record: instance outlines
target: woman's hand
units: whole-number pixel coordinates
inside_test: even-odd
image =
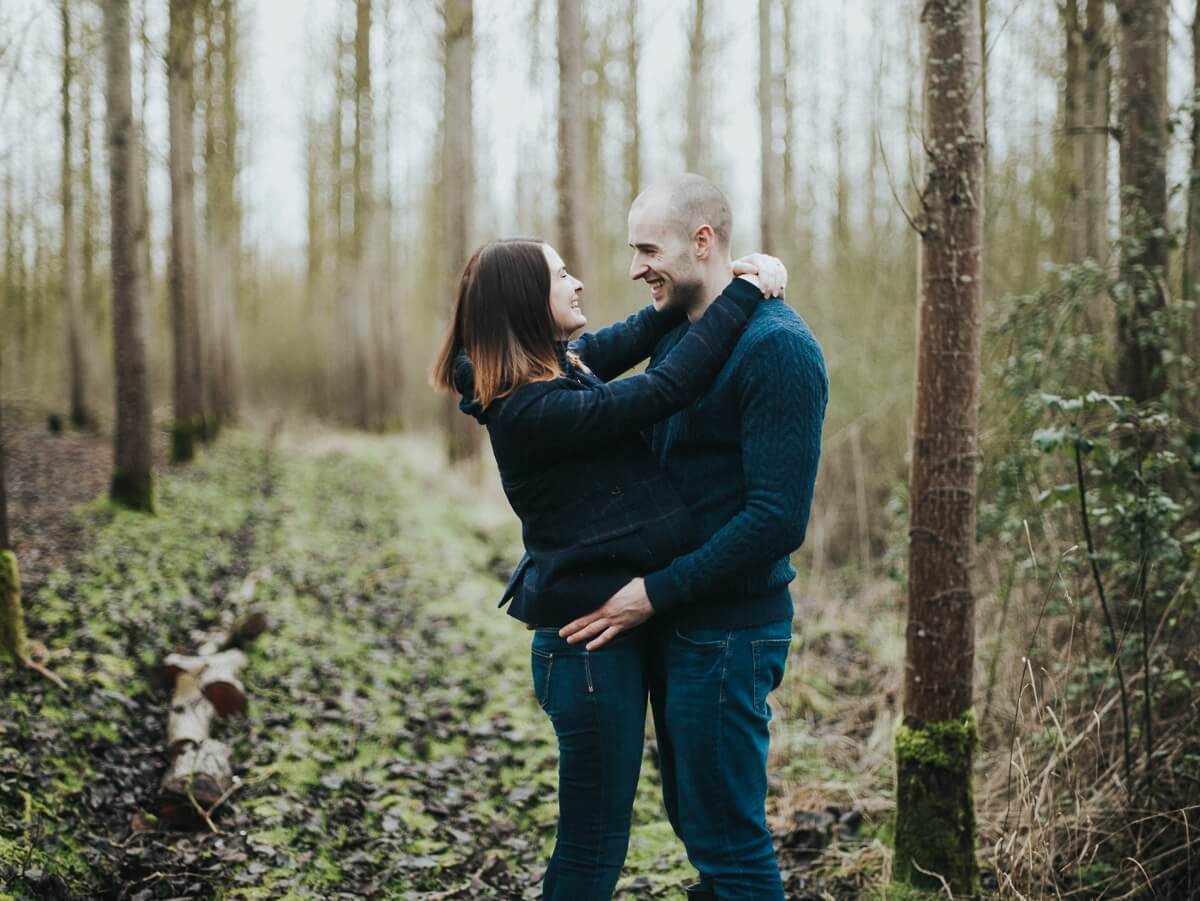
[[[745,278],[758,286],[765,297],[782,297],[787,283],[787,270],[783,263],[777,258],[761,253],[754,253],[734,261],[732,265],[734,275]]]
[[[654,612],[645,590],[643,578],[639,577],[629,582],[600,607],[588,614],[575,620],[560,630],[559,635],[571,644],[590,639],[586,647],[589,652],[597,649],[622,632],[633,628],[648,619]]]

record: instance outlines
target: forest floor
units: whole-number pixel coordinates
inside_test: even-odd
[[[155,517],[119,511],[103,499],[110,463],[107,439],[18,428],[9,437],[10,514],[24,574],[27,630],[68,690],[0,661],[0,898],[535,898],[554,834],[556,763],[553,735],[528,686],[528,635],[494,605],[521,546],[513,517],[436,463],[436,448],[416,440],[308,431],[228,432],[189,467],[160,467]],[[808,615],[783,687],[776,693],[770,814],[790,899],[886,895],[891,731],[896,700],[878,686],[895,682],[903,635],[893,619],[863,610],[849,629],[844,618]],[[163,771],[167,698],[157,679],[162,657],[174,650],[189,651],[251,608],[268,613],[271,628],[249,648],[247,717],[218,723],[216,736],[232,746],[237,788],[206,828],[188,833],[162,829],[152,816]],[[692,872],[662,810],[650,734],[620,898],[680,898]]]

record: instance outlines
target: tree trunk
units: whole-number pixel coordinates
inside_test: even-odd
[[[586,281],[588,270],[587,250],[588,244],[587,226],[589,212],[586,199],[587,179],[584,98],[582,71],[584,53],[581,5],[571,0],[557,0],[557,48],[559,80],[558,134],[558,169],[557,178],[559,251],[571,272]]]
[[[199,328],[196,253],[196,219],[194,157],[194,95],[195,9],[192,0],[169,0],[169,43],[167,65],[169,112],[171,207],[170,289],[172,316],[174,419],[172,430],[172,458],[175,462],[190,461],[194,455],[194,442],[203,432],[199,343],[197,339]]]
[[[1167,382],[1163,361],[1163,339],[1151,319],[1164,309],[1168,246],[1166,159],[1167,143],[1167,0],[1118,0],[1121,71],[1119,82],[1120,167],[1123,233],[1121,276],[1131,295],[1118,303],[1118,382],[1121,392],[1139,402],[1155,399],[1165,393]]]
[[[922,240],[919,261],[919,328],[910,494],[909,596],[903,723],[897,734],[897,811],[894,870],[896,880],[937,890],[943,877],[957,896],[979,893],[970,766],[977,741],[972,704],[974,597],[971,584],[975,540],[978,382],[980,375],[984,161],[982,98],[978,90],[981,68],[979,0],[930,0],[923,9],[926,176],[922,197]]]
[[[1183,293],[1185,299],[1196,301],[1197,287],[1200,283],[1200,5],[1198,5],[1192,22],[1192,42],[1194,85],[1191,103],[1192,128],[1191,137],[1192,143],[1188,190],[1187,230],[1184,260]],[[1200,358],[1200,306],[1193,313],[1190,349],[1194,360]]]
[[[353,282],[354,288],[350,300],[351,397],[354,404],[354,424],[361,429],[369,429],[374,425],[376,408],[368,350],[371,328],[372,280],[365,256],[365,252],[372,225],[373,198],[371,73],[370,54],[371,0],[355,0],[356,18],[354,52],[354,82],[353,181],[354,221],[352,237]]]
[[[474,205],[473,53],[474,47],[473,0],[446,0],[443,11],[445,68],[443,125],[442,194],[445,204],[442,212],[444,261],[447,270],[444,283],[450,304],[457,295],[456,288],[469,255]],[[477,457],[481,446],[481,430],[471,418],[462,414],[454,400],[450,398],[445,407],[448,458],[452,463]],[[580,130],[580,150],[582,150],[582,134]]]
[[[638,80],[640,43],[638,24],[638,0],[628,0],[627,21],[626,67],[628,83],[627,87],[625,111],[626,115],[626,144],[625,171],[628,190],[628,202],[630,206],[641,191],[641,144],[640,140]]]
[[[1107,255],[1106,231],[1109,53],[1105,30],[1105,0],[1082,0],[1087,9],[1081,9],[1081,0],[1067,0],[1062,10],[1066,38],[1064,100],[1064,136],[1069,150],[1067,154],[1066,191],[1068,199],[1065,250],[1069,261],[1078,263],[1088,258],[1102,262]]]
[[[759,0],[758,7],[759,37],[759,64],[758,97],[760,118],[761,172],[760,231],[760,250],[767,252],[777,252],[775,231],[778,218],[776,211],[780,187],[776,174],[776,155],[773,148],[773,122],[775,110],[773,91],[773,77],[771,35],[771,0]]]
[[[85,356],[81,335],[84,325],[83,320],[79,263],[74,211],[74,192],[72,154],[73,139],[71,99],[73,75],[71,12],[71,0],[60,0],[61,29],[63,46],[62,69],[62,151],[60,188],[62,213],[62,267],[65,310],[71,422],[78,427],[90,426],[94,420],[86,398],[87,377]]]
[[[691,21],[688,33],[688,77],[686,93],[686,128],[684,152],[685,168],[688,172],[700,173],[703,165],[703,154],[708,138],[704,131],[704,76],[706,45],[705,36],[705,0],[693,0]]]
[[[104,0],[104,40],[106,51],[107,86],[106,90],[110,178],[111,258],[114,352],[116,380],[116,427],[114,445],[114,473],[111,488],[112,500],[137,510],[153,510],[152,472],[151,411],[147,369],[142,266],[143,221],[140,199],[141,175],[138,164],[138,130],[134,122],[130,78],[130,29],[129,0]]]

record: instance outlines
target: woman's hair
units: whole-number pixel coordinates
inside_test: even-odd
[[[541,238],[513,238],[490,241],[476,250],[463,271],[451,322],[432,371],[432,383],[441,390],[454,391],[455,360],[460,351],[465,351],[474,366],[474,397],[483,408],[528,383],[551,380],[562,375],[556,352],[556,330],[549,304],[550,274]]]

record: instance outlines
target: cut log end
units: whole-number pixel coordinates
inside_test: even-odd
[[[230,748],[222,742],[210,738],[197,743],[187,742],[172,762],[161,784],[159,800],[159,817],[166,825],[182,828],[192,828],[205,822],[210,811],[226,796],[233,784]]]

